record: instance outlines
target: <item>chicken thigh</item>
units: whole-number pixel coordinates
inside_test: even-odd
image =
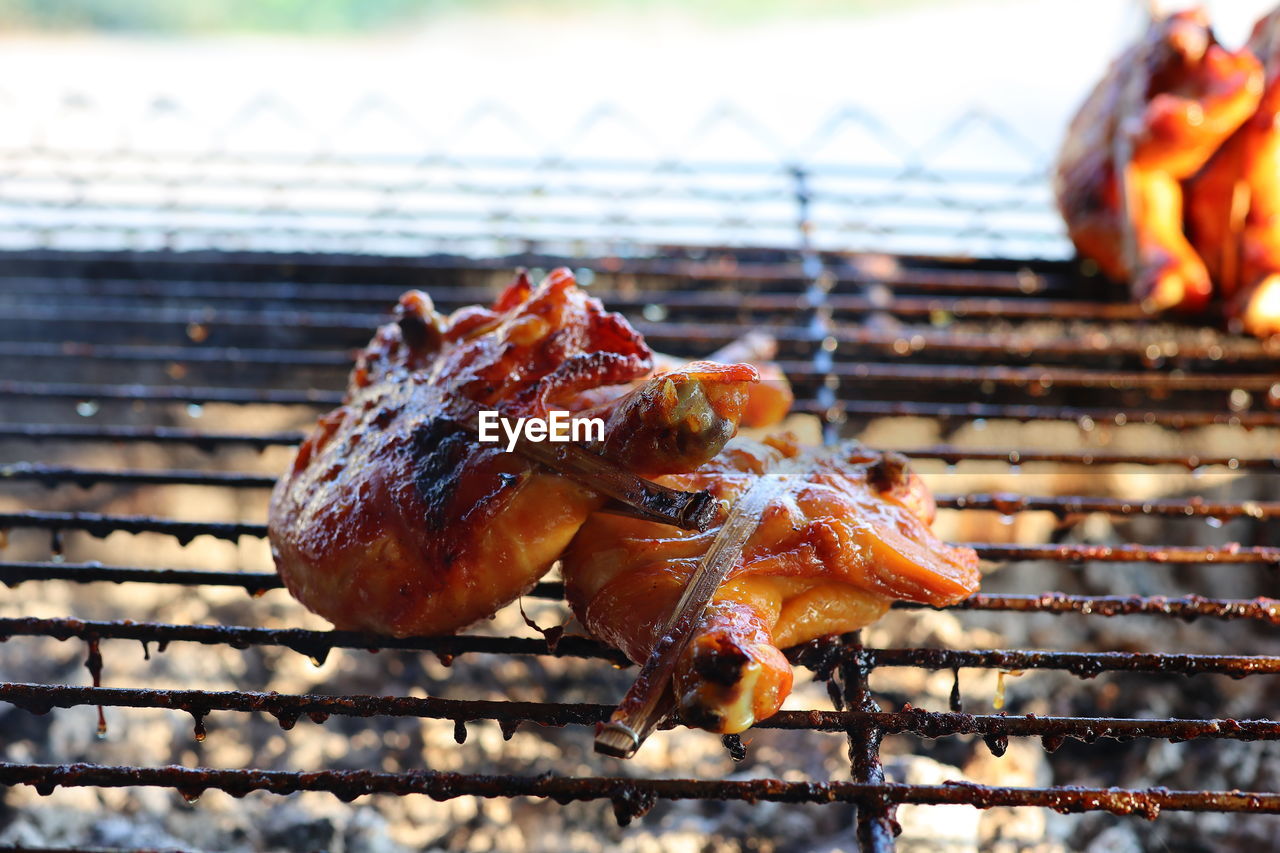
[[[449,633],[492,613],[527,590],[548,570],[590,514],[606,503],[602,494],[495,444],[482,444],[460,426],[479,409],[499,410],[506,417],[544,417],[554,409],[605,420],[605,437],[594,449],[628,472],[650,476],[691,470],[716,455],[735,431],[757,372],[749,366],[697,362],[654,376],[651,351],[626,321],[580,290],[567,270],[556,270],[536,290],[523,275],[489,308],[472,306],[442,317],[424,294],[414,291],[401,297],[397,321],[380,328],[353,370],[344,404],[322,418],[273,492],[268,529],[277,569],[292,595],[340,628],[403,635]],[[584,413],[579,403],[590,390],[609,386],[626,391]]]
[[[685,489],[707,489],[727,506],[743,495],[761,476],[784,469],[791,471],[779,493],[768,502],[736,565],[720,586],[676,665],[673,687],[684,720],[716,732],[739,732],[776,712],[792,687],[792,669],[781,649],[821,636],[855,630],[875,620],[897,599],[942,605],[962,600],[978,588],[977,556],[972,549],[947,545],[930,533],[935,503],[920,479],[906,470],[902,456],[877,453],[852,443],[829,449],[801,447],[785,432],[760,443],[737,437],[717,457],[694,472],[665,477],[659,482]],[[577,617],[591,632],[641,663],[649,656],[689,579],[719,530],[692,533],[642,520],[596,514],[580,530],[562,559],[567,597]]]

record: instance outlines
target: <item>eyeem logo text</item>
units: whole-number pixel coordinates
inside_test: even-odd
[[[507,452],[513,451],[521,437],[532,442],[582,443],[604,441],[604,419],[596,417],[573,418],[568,411],[553,410],[549,412],[546,418],[528,417],[508,418],[493,410],[480,410],[478,414],[478,438],[481,443],[499,443],[505,439]]]

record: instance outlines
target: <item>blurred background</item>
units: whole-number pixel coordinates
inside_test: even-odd
[[[500,239],[793,245],[797,191],[808,196],[812,239],[822,248],[1059,258],[1070,254],[1043,178],[1067,119],[1117,50],[1143,22],[1147,4],[1115,0],[1063,4],[1054,0],[801,0],[474,2],[431,0],[233,2],[68,0],[2,0],[0,62],[0,247],[284,249],[418,254],[442,248],[488,254],[511,248]],[[1269,4],[1260,0],[1209,3],[1222,39],[1235,45]]]

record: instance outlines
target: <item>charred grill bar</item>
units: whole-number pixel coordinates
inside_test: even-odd
[[[821,415],[832,437],[850,420],[902,415],[937,419],[944,427],[985,420],[1066,421],[1085,429],[1144,423],[1182,431],[1209,424],[1238,430],[1280,428],[1280,382],[1277,347],[1219,332],[1148,325],[1131,306],[1103,301],[1098,285],[1061,264],[955,263],[898,257],[882,274],[870,275],[854,259],[805,246],[802,251],[659,249],[652,257],[573,259],[608,278],[593,287],[611,307],[658,320],[636,321],[657,345],[704,352],[756,326],[776,334],[800,397],[798,409]],[[62,487],[266,489],[269,476],[219,470],[71,465],[41,460],[46,447],[269,448],[297,444],[299,431],[204,431],[158,423],[51,423],[47,413],[80,402],[152,413],[177,405],[298,406],[304,417],[337,401],[350,356],[403,287],[422,281],[442,308],[489,296],[477,277],[518,264],[549,267],[557,258],[532,254],[483,261],[438,257],[388,267],[352,258],[297,258],[286,273],[274,257],[237,257],[215,269],[181,256],[14,256],[15,275],[0,278],[0,355],[10,367],[0,378],[0,441],[27,449],[26,461],[0,464],[0,488]],[[49,792],[60,786],[162,786],[193,797],[203,791],[328,791],[346,799],[372,793],[611,800],[620,821],[638,817],[663,798],[858,804],[860,839],[867,850],[891,849],[895,805],[956,803],[1156,816],[1162,810],[1280,812],[1280,792],[898,784],[884,781],[879,745],[886,734],[936,738],[977,735],[998,746],[1009,738],[1040,738],[1048,750],[1069,739],[1132,738],[1221,741],[1280,740],[1280,721],[981,714],[879,707],[871,681],[877,668],[1055,670],[1086,678],[1105,673],[1221,674],[1257,678],[1280,673],[1280,657],[1257,655],[865,647],[849,638],[795,649],[795,661],[837,684],[838,710],[783,711],[761,727],[846,734],[852,782],[500,776],[421,772],[226,769],[85,765],[0,764],[0,783]],[[290,727],[300,718],[421,716],[456,722],[496,720],[507,734],[521,724],[591,726],[611,713],[604,705],[349,695],[343,696],[0,683],[0,700],[38,714],[78,706],[165,709],[191,715],[199,730],[207,714],[269,714]],[[1237,545],[976,544],[988,562],[1218,564],[1231,573],[1280,569],[1279,502],[1264,500],[1180,500],[995,493],[938,495],[940,506],[964,513],[1048,512],[1066,520],[1084,514],[1234,522],[1252,538]],[[126,639],[148,648],[176,642],[235,648],[277,646],[320,660],[332,649],[409,649],[451,656],[501,653],[625,664],[617,653],[585,638],[454,637],[393,639],[356,633],[66,618],[0,618],[0,638],[50,637],[98,646]],[[980,593],[957,609],[1140,619],[1200,618],[1280,624],[1280,601],[1181,595],[1067,595],[1036,590],[1018,594]],[[1278,455],[967,447],[941,442],[908,454],[948,464],[1054,465],[1089,471],[1127,465],[1188,471],[1210,468],[1266,477],[1280,471]],[[280,587],[274,574],[7,558],[0,562],[0,581],[11,586],[55,581],[237,587],[258,595]],[[0,511],[0,530],[74,531],[231,540],[265,535],[261,520],[201,521],[90,511]],[[533,595],[558,598],[561,586],[544,582]],[[626,283],[625,276],[656,278],[664,287]],[[48,306],[49,293],[69,305]]]

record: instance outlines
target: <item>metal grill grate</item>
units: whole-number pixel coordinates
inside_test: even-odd
[[[1240,436],[1280,427],[1277,345],[1143,319],[1064,265],[851,257],[804,248],[796,252],[663,248],[654,257],[573,259],[573,265],[596,271],[593,289],[610,306],[627,312],[657,347],[698,355],[756,325],[777,335],[803,411],[820,414],[829,438],[881,417],[929,418],[953,427],[997,421],[1067,421],[1085,432],[1111,425],[1147,424],[1187,433],[1205,425]],[[263,491],[271,477],[223,470],[109,468],[39,461],[48,447],[276,447],[297,443],[297,431],[205,431],[168,422],[174,406],[298,407],[296,422],[337,402],[351,356],[405,285],[423,286],[445,308],[490,296],[490,273],[518,263],[546,267],[557,259],[537,254],[484,262],[442,257],[393,265],[358,257],[162,256],[14,254],[0,283],[0,350],[8,367],[0,381],[0,441],[35,450],[37,459],[0,465],[0,488],[27,483],[144,489],[172,485]],[[866,647],[856,634],[792,650],[794,661],[830,681],[836,710],[784,711],[761,727],[848,733],[852,782],[482,775],[432,772],[228,769],[0,763],[0,782],[50,792],[59,786],[161,786],[194,797],[202,791],[329,791],[345,799],[373,793],[609,800],[624,823],[667,798],[857,804],[863,848],[890,850],[895,805],[1031,806],[1156,817],[1162,810],[1280,812],[1280,793],[1072,787],[1011,788],[972,784],[920,785],[886,782],[878,754],[885,735],[980,736],[999,754],[1011,738],[1040,738],[1050,751],[1069,739],[1278,740],[1280,720],[964,714],[959,701],[959,670],[1060,670],[1086,679],[1103,673],[1223,674],[1240,678],[1280,672],[1280,657],[1264,654]],[[1280,501],[1087,496],[999,493],[939,494],[939,506],[965,513],[1049,512],[1069,522],[1088,514],[1238,522],[1245,535],[1239,544],[974,543],[990,563],[1212,565],[1239,572],[1280,569]],[[210,711],[271,714],[288,728],[300,718],[410,716],[454,721],[460,743],[470,721],[496,720],[508,737],[522,724],[588,726],[608,716],[608,706],[589,704],[0,683],[0,700],[36,713],[84,705],[177,710],[193,716],[198,736]],[[621,655],[586,638],[536,639],[474,635],[400,640],[348,632],[138,621],[22,617],[0,619],[0,638],[47,637],[85,642],[96,684],[102,663],[99,643],[112,640],[249,648],[274,645],[322,661],[334,648],[423,650],[447,658],[488,654],[567,657],[624,666]],[[279,588],[275,574],[59,561],[62,535],[73,531],[237,540],[266,535],[262,520],[202,521],[100,512],[89,506],[73,510],[16,509],[0,513],[0,529],[49,531],[51,557],[0,561],[0,580],[9,585],[57,581],[238,587],[256,595]],[[1280,622],[1280,600],[1152,595],[1069,595],[1033,589],[1016,594],[981,593],[957,610]],[[943,444],[903,449],[916,459],[1015,466],[1040,463],[1087,469],[1219,469],[1259,477],[1280,471],[1280,453],[1145,453]],[[956,687],[949,710],[882,710],[869,679],[882,667],[956,672]],[[63,423],[70,403],[114,423]],[[543,582],[533,595],[558,599],[561,586]]]

